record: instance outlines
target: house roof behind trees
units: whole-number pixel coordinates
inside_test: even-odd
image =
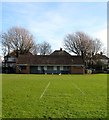
[[[49,55],[53,55],[66,56],[70,56],[71,58],[71,55],[67,52],[64,50],[63,51],[61,47],[60,50],[56,50],[52,53]]]
[[[48,55],[36,55],[28,54],[28,53],[24,55],[20,55],[17,60],[17,64],[28,64],[35,65],[33,64],[37,65],[35,64],[40,65],[46,65],[44,64],[49,65],[83,65],[83,61],[81,57],[82,56],[73,56],[68,53],[65,51],[61,49],[59,50],[55,50],[52,54]]]
[[[109,58],[105,55],[101,54],[97,54],[93,56],[93,59],[105,59],[109,60]]]

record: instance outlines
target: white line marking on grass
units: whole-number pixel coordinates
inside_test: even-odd
[[[43,96],[48,87],[49,87],[50,83],[50,81],[45,88],[39,99],[41,99]]]
[[[72,83],[74,85],[72,86],[76,86],[74,87],[79,90],[84,96],[85,94],[76,84]]]

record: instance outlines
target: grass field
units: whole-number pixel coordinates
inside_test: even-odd
[[[105,118],[107,115],[107,76],[106,74],[90,75],[17,75],[5,75],[5,73],[2,77],[3,81],[2,82],[2,100],[3,104],[2,114],[3,118]]]

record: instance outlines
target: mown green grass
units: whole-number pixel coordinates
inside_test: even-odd
[[[3,81],[2,82],[2,103],[3,101],[2,112],[3,118],[105,118],[107,115],[107,75],[105,74],[91,75],[29,75],[18,75],[20,74],[14,75],[5,75],[5,73],[2,77]],[[40,97],[42,93],[43,93],[49,82],[50,82],[50,84],[41,98]]]

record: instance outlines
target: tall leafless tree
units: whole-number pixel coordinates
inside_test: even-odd
[[[46,41],[42,42],[42,43],[37,45],[38,47],[38,53],[41,55],[48,55],[52,52],[51,45],[47,42]]]
[[[90,36],[83,32],[75,32],[77,33],[69,34],[65,37],[64,42],[65,49],[69,51],[70,52],[72,52],[78,55],[82,56],[84,62],[84,64],[86,60],[96,53],[101,49],[101,43],[99,39],[97,39],[93,40]]]
[[[19,54],[27,53],[28,52],[32,50],[30,49],[33,49],[35,43],[34,40],[33,36],[29,31],[24,28],[20,27],[13,27],[6,32],[2,34],[2,45],[5,52],[6,50],[6,54],[7,54],[12,51],[15,51],[16,52],[16,56],[17,58]]]
[[[5,56],[9,54],[10,52],[10,46],[9,41],[7,37],[7,34],[5,33],[3,33],[3,36],[1,33],[0,39],[0,43],[2,47],[2,52],[3,56]]]
[[[92,49],[91,47],[93,54],[97,54],[101,49],[102,47],[102,43],[99,39],[95,38],[97,39],[92,40],[92,45],[91,43],[92,47]]]

